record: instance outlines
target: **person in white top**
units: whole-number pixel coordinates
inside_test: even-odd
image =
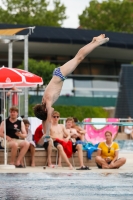
[[[29,147],[31,154],[31,166],[34,167],[35,167],[35,148],[36,146],[34,140],[33,142],[32,133],[30,129],[29,130],[30,124],[30,123],[27,119],[23,119],[23,120],[27,134],[26,140],[30,143],[30,147]]]
[[[127,125],[129,126],[125,126],[124,129],[124,133],[128,134],[127,135],[128,140],[129,139],[133,138],[133,126],[131,125]],[[132,117],[128,117],[128,118],[127,122],[131,123],[132,122],[133,123],[132,119],[130,118]]]

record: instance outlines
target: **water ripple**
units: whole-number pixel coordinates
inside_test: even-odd
[[[36,174],[32,173],[25,174],[0,174],[0,200],[55,200],[59,199],[68,200],[89,200],[87,199],[94,200],[98,200],[102,199],[103,200],[113,200],[114,198],[119,200],[131,200],[133,195],[133,174],[129,173],[123,174],[94,174],[96,173],[88,174],[72,174],[74,173],[69,174],[65,174],[51,173],[52,174],[40,173]]]

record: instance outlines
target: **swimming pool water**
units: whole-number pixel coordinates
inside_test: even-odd
[[[121,151],[133,151],[133,140],[116,140],[114,141],[118,142],[119,146]]]
[[[123,174],[104,174],[88,173],[72,173],[66,174],[50,173],[52,174],[46,173],[39,173],[33,174],[35,173],[19,174],[0,174],[0,200],[58,200],[99,200],[114,200],[112,199],[121,200],[131,200],[133,197],[133,174],[129,173]]]

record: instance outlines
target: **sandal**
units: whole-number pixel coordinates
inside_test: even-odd
[[[19,165],[14,166],[17,168],[24,168],[21,164]]]
[[[86,166],[82,166],[82,167],[75,169],[78,170],[92,170],[90,168]]]

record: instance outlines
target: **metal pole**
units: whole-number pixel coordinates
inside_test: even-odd
[[[18,102],[19,108],[19,114],[18,112],[19,116],[21,116],[20,112],[21,114],[20,107],[20,94],[18,94],[18,100],[19,98]]]
[[[13,52],[13,43],[11,42],[9,42],[8,47],[8,67],[11,68],[12,68]]]
[[[6,99],[5,92],[5,88],[3,89],[4,91],[4,165],[7,165],[7,158],[6,145],[6,122],[5,118],[6,114],[6,111],[5,100],[6,102],[5,97]]]
[[[24,70],[28,71],[28,35],[26,35],[24,41]],[[25,95],[24,102],[24,107],[25,113],[24,115],[27,119],[28,115],[28,88],[25,88],[25,92],[24,97]]]
[[[78,122],[75,124],[84,125],[107,125],[120,126],[133,126],[133,123],[131,122]]]
[[[10,41],[8,45],[8,67],[11,68],[12,68],[13,62],[13,42]],[[12,105],[11,101],[11,97],[9,97],[8,102],[9,105],[8,106],[9,109]]]

